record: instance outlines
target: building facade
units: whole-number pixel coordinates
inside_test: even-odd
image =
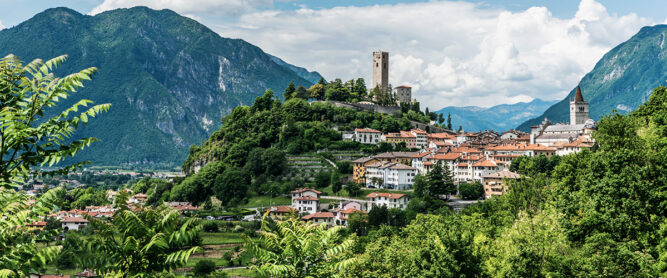
[[[412,103],[411,86],[402,85],[395,88],[394,89],[394,93],[397,103]]]
[[[370,88],[371,90],[377,87],[379,87],[382,91],[386,91],[388,88],[388,83],[389,85],[388,78],[389,56],[388,52],[379,51],[375,51],[373,54],[373,80]]]

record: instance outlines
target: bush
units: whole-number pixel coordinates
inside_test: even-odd
[[[214,221],[205,221],[202,226],[203,230],[206,232],[217,232],[219,231],[219,227],[217,223]]]
[[[231,261],[233,257],[233,252],[231,251],[227,251],[229,252],[226,252],[222,255],[221,259],[225,260],[225,261],[229,262]]]
[[[194,268],[194,273],[197,275],[202,276],[207,275],[215,271],[216,267],[215,263],[211,260],[200,260],[202,261],[198,261]]]

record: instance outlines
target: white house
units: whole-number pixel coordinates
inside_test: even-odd
[[[321,192],[313,189],[305,188],[300,188],[291,192],[292,200],[292,207],[298,210],[299,213],[306,213],[311,214],[319,211],[320,199]]]
[[[482,182],[483,177],[494,173],[502,171],[504,169],[504,165],[495,161],[491,159],[486,159],[486,158],[478,161],[472,164],[473,176],[473,180]]]
[[[331,212],[316,212],[302,217],[303,220],[312,222],[312,223],[316,224],[320,224],[324,223],[328,226],[333,226],[334,224],[334,214]]]
[[[367,195],[366,196],[373,205],[378,206],[385,206],[388,208],[396,208],[405,209],[409,201],[408,195],[403,194],[389,193],[384,193],[374,192]]]
[[[66,218],[65,218],[60,221],[63,229],[70,230],[78,230],[88,225],[88,220],[85,219],[81,217],[68,217]]]
[[[371,164],[366,166],[366,183],[367,187],[393,189],[399,189],[403,190],[412,188],[414,182],[414,178],[418,172],[417,168],[399,163],[389,162],[384,162],[384,161]]]
[[[559,146],[557,151],[556,152],[557,155],[561,155],[561,156],[579,152],[583,150],[584,149],[588,149],[592,148],[592,144],[587,142],[583,142],[582,140],[575,140],[575,141]]]
[[[380,142],[381,138],[382,132],[374,129],[364,128],[365,129],[360,128],[356,128],[354,132],[354,140],[363,144],[377,144]]]
[[[428,134],[426,131],[419,129],[412,129],[410,132],[415,135],[416,139],[416,147],[420,149],[425,149],[428,145]]]

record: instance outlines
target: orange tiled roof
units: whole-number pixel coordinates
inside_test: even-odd
[[[296,209],[288,206],[276,206],[266,210],[268,211],[280,213],[287,213],[296,211]]]
[[[357,128],[356,127],[355,132],[368,133],[382,133],[381,131],[373,129],[367,128]]]
[[[405,194],[391,193],[384,193],[374,192],[367,195],[366,194],[366,198],[383,197],[385,197],[391,199],[399,199],[404,196],[405,196]]]
[[[440,160],[454,160],[459,158],[462,156],[461,153],[447,153],[445,154],[437,154],[433,156],[433,159]]]
[[[303,192],[310,191],[314,192],[318,194],[322,194],[323,193],[314,189],[308,188],[299,188],[295,190],[290,192],[290,193],[294,194],[295,193],[299,193]]]
[[[318,198],[310,196],[303,196],[301,197],[295,198],[295,200],[300,200],[311,201],[315,201],[319,200]]]
[[[308,220],[318,218],[318,219],[325,218],[334,218],[334,217],[333,213],[329,212],[315,212],[317,213],[310,214],[303,217],[301,218],[304,220]]]

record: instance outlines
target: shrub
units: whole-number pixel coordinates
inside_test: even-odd
[[[222,255],[221,259],[225,260],[225,261],[229,262],[231,261],[233,257],[233,252],[231,251],[227,251],[229,252],[226,252]]]
[[[200,260],[202,261],[198,261],[194,268],[194,273],[197,275],[202,276],[207,275],[215,271],[216,267],[215,263],[211,260]]]
[[[206,232],[217,232],[219,231],[219,227],[217,223],[214,221],[205,221],[202,225],[203,230]]]
[[[484,189],[481,183],[480,182],[476,182],[471,184],[469,183],[463,183],[459,185],[459,191],[462,198],[466,200],[476,200],[481,198],[484,194]]]

